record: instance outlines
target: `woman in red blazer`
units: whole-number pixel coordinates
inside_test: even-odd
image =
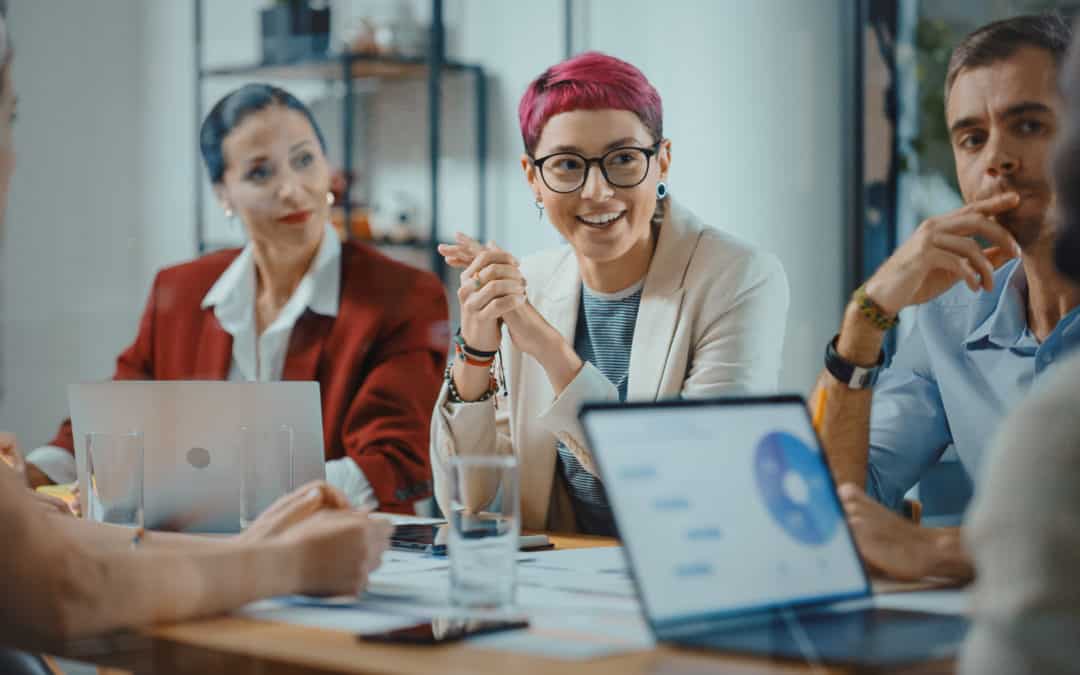
[[[339,242],[330,225],[330,174],[323,137],[308,109],[285,90],[256,83],[234,91],[219,102],[204,121],[200,139],[203,156],[220,203],[229,217],[239,216],[250,241],[245,248],[222,251],[161,271],[156,278],[134,343],[119,356],[114,379],[271,381],[276,380],[314,380],[320,382],[328,479],[343,489],[353,503],[391,511],[411,511],[414,502],[432,495],[428,442],[430,414],[441,384],[448,342],[448,312],[443,287],[433,275],[398,263],[363,245]],[[32,483],[63,482],[75,479],[70,422],[65,422],[50,445],[36,449],[27,457]]]

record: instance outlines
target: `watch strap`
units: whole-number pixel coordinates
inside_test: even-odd
[[[850,388],[855,390],[873,387],[879,377],[884,364],[885,356],[883,350],[879,355],[877,363],[873,366],[868,368],[854,364],[840,356],[836,348],[840,335],[836,335],[828,344],[825,351],[825,368],[836,379]]]

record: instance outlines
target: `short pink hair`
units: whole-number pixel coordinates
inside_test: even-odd
[[[550,67],[531,83],[522,97],[518,109],[519,121],[526,150],[529,154],[533,153],[545,125],[550,118],[560,113],[576,110],[616,109],[634,112],[658,141],[662,138],[662,102],[658,92],[639,69],[627,62],[599,52],[592,51],[581,54]]]

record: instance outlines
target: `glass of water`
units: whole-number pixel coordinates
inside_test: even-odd
[[[518,540],[520,529],[519,480],[517,460],[514,456],[458,456],[451,459],[451,508],[448,514],[448,552],[450,560],[450,602],[455,606],[474,609],[501,609],[513,605],[515,599]]]
[[[100,522],[137,527],[144,526],[144,457],[143,436],[141,432],[107,433],[92,432],[85,435],[88,518]]]
[[[282,425],[270,430],[244,426],[238,430],[239,448],[241,508],[240,513],[240,528],[245,529],[268,507],[279,497],[295,489],[295,433],[290,425]]]

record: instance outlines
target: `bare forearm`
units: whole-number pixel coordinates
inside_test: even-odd
[[[106,630],[188,619],[222,613],[258,599],[297,591],[298,570],[293,554],[282,545],[238,545],[214,551],[181,554],[164,551],[119,551],[105,554],[99,559],[103,570],[100,589],[94,594],[107,603],[108,611],[100,613],[98,602],[72,604],[68,609],[70,633],[74,636]]]
[[[133,538],[133,532],[131,528],[55,515],[50,517],[50,525],[87,549],[102,552],[125,550],[129,549]],[[144,534],[139,548],[145,549],[164,550],[171,549],[192,552],[203,550],[211,551],[220,550],[222,546],[231,546],[235,538],[231,537],[215,537],[163,532],[148,532]]]
[[[535,357],[544,369],[556,397],[560,395],[579,373],[584,364],[571,345],[553,328],[545,341],[544,346],[536,350]]]
[[[852,482],[865,489],[868,461],[869,425],[872,396],[872,389],[853,389],[835,379],[826,370],[818,379],[818,389],[825,389],[826,403],[824,408],[820,432],[830,466],[838,483]],[[850,363],[866,367],[875,365],[879,357],[884,334],[865,319],[853,304],[846,310],[837,345],[837,353]],[[818,390],[812,400],[817,401],[822,393]]]
[[[25,646],[46,645],[117,630],[219,614],[258,599],[298,591],[300,571],[294,553],[279,544],[226,547],[219,551],[190,554],[136,550],[89,553],[76,549],[48,558],[45,567],[29,581],[34,586],[16,594],[16,606],[23,608],[21,621],[16,623],[15,640]]]
[[[463,359],[457,359],[454,364],[452,376],[454,380],[454,384],[461,398],[466,401],[475,401],[480,399],[490,388],[491,377],[489,368],[469,364]]]

